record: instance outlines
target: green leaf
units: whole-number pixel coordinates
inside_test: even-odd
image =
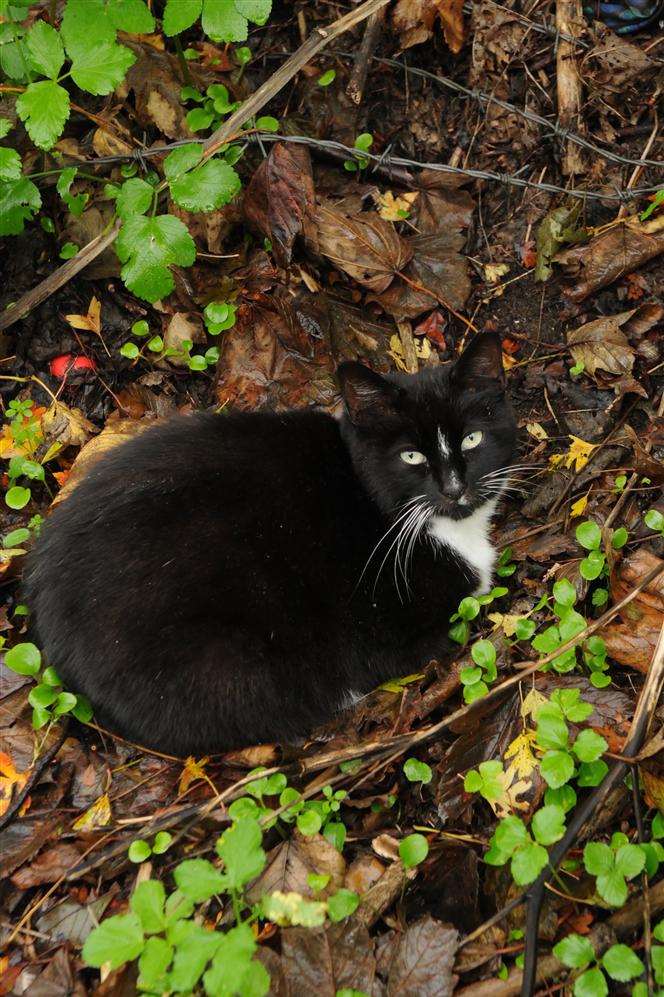
[[[195,212],[199,211],[206,212],[214,210],[231,201],[241,191],[241,183],[237,172],[223,160],[211,160],[170,182],[170,188],[174,201],[185,210]]]
[[[611,871],[598,875],[596,881],[597,893],[610,905],[616,907],[621,907],[627,901],[628,891],[626,881],[623,875],[614,868]]]
[[[9,235],[17,235],[23,232],[25,223],[32,220],[34,212],[38,211],[42,203],[39,191],[35,184],[27,178],[22,178],[9,182],[0,182],[0,236]]]
[[[611,539],[612,547],[615,549],[622,549],[627,542],[629,535],[627,529],[622,526],[614,531]]]
[[[511,868],[512,877],[517,885],[526,885],[534,881],[548,862],[548,854],[545,848],[529,840],[527,844],[517,850],[512,857]]]
[[[190,917],[193,912],[194,906],[193,902],[188,898],[177,888],[173,893],[168,896],[165,906],[165,920],[167,925],[171,927],[179,921]]]
[[[647,526],[652,530],[659,532],[664,531],[664,515],[659,510],[651,509],[646,512],[644,519]]]
[[[297,826],[300,833],[306,836],[310,836],[317,833],[320,829],[322,825],[322,818],[315,810],[306,810],[297,816]]]
[[[664,838],[664,812],[660,811],[654,815],[652,823],[651,832],[653,839],[660,839]]]
[[[153,842],[152,850],[155,855],[159,855],[165,853],[169,847],[173,839],[171,834],[166,831],[159,831],[156,835]]]
[[[106,11],[109,19],[115,28],[134,34],[148,34],[153,32],[155,28],[155,21],[150,11],[143,0],[107,0]]]
[[[577,597],[576,589],[567,578],[562,578],[554,583],[553,590],[554,599],[563,606],[570,607],[575,604]]]
[[[536,629],[536,625],[535,621],[528,619],[524,617],[517,620],[515,624],[515,635],[518,640],[530,640]]]
[[[116,200],[116,210],[119,217],[125,219],[131,215],[143,215],[148,211],[155,195],[154,188],[144,180],[137,178],[132,178],[123,183]]]
[[[336,77],[336,72],[333,68],[325,72],[318,78],[317,82],[319,86],[323,87],[327,87],[333,82]]]
[[[544,845],[550,845],[561,839],[565,832],[565,812],[562,807],[551,803],[539,809],[533,816],[531,827],[533,835],[538,843]]]
[[[471,656],[475,664],[485,669],[490,668],[495,665],[496,659],[496,649],[491,641],[482,639],[474,643],[471,649]]]
[[[584,865],[587,872],[596,876],[611,871],[614,866],[614,856],[610,847],[606,844],[602,842],[590,842],[585,845],[583,855]]]
[[[262,839],[262,831],[257,820],[250,818],[241,818],[223,833],[216,843],[216,851],[224,862],[226,878],[231,888],[240,890],[249,882],[260,874],[265,865],[266,859],[265,853],[261,845]]]
[[[586,938],[577,934],[573,933],[568,935],[553,947],[553,953],[557,959],[569,968],[584,968],[592,962],[595,958],[595,953],[590,941]]]
[[[70,112],[69,95],[63,87],[49,80],[30,84],[18,98],[16,104],[16,110],[34,144],[45,150],[50,149],[61,135]]]
[[[579,733],[575,741],[572,749],[580,762],[595,762],[608,748],[608,742],[600,735],[591,729],[585,729]]]
[[[163,165],[165,175],[169,182],[174,180],[191,169],[199,163],[202,156],[203,150],[201,145],[197,143],[188,143],[173,150],[165,159]]]
[[[407,779],[411,782],[419,782],[425,784],[430,783],[433,777],[432,770],[429,765],[414,758],[408,758],[404,764],[403,769]]]
[[[9,119],[4,117],[0,117],[0,139],[4,138],[11,131],[13,127],[13,122]]]
[[[108,44],[98,47],[91,47],[77,54],[72,64],[71,71],[72,79],[81,89],[94,95],[106,95],[112,92],[123,80],[128,70],[136,60],[134,53],[126,46],[115,44]]]
[[[116,30],[106,14],[103,0],[67,0],[61,24],[61,34],[64,40],[66,50],[72,61],[78,56],[114,44],[116,36]]]
[[[577,526],[575,533],[578,543],[587,550],[591,550],[599,548],[601,541],[601,532],[599,527],[593,520],[587,520]]]
[[[238,9],[238,2],[230,0],[203,0],[203,7],[201,23],[204,31],[213,41],[222,42],[245,41],[248,35],[248,20]]]
[[[642,850],[638,845],[631,844],[627,844],[617,850],[615,857],[615,868],[627,879],[633,879],[642,872],[645,866],[645,856]]]
[[[165,890],[161,881],[149,879],[139,883],[136,887],[130,899],[130,907],[139,918],[145,934],[155,934],[163,931],[166,925],[164,916]]]
[[[30,489],[22,486],[13,486],[5,493],[5,502],[8,507],[17,511],[25,507],[31,499],[31,493]]]
[[[21,178],[22,168],[22,161],[17,151],[13,149],[5,147],[0,147],[0,181],[6,181],[17,180]]]
[[[579,571],[583,578],[587,580],[594,580],[600,576],[603,570],[605,563],[605,556],[600,550],[592,550],[587,557],[582,560],[579,565]]]
[[[645,971],[644,964],[629,946],[622,944],[615,944],[605,952],[601,960],[602,966],[611,978],[620,982],[626,982],[635,978]]]
[[[110,969],[115,969],[127,962],[136,959],[144,948],[144,938],[139,917],[132,912],[124,915],[117,915],[106,919],[88,935],[82,950],[83,961],[89,966],[99,968],[108,962]]]
[[[186,122],[190,130],[194,132],[204,130],[210,127],[214,119],[214,114],[210,111],[203,108],[194,108],[187,113],[186,118]]]
[[[138,864],[145,862],[150,857],[152,850],[148,842],[142,839],[137,840],[132,842],[128,850],[128,857],[131,862]]]
[[[484,681],[480,681],[464,687],[464,701],[467,703],[471,703],[485,696],[489,691],[488,687]]]
[[[25,642],[17,644],[12,648],[6,652],[4,661],[6,666],[11,670],[21,675],[34,676],[38,674],[41,666],[41,653],[34,643]]]
[[[480,611],[480,604],[476,598],[470,596],[463,599],[460,603],[458,609],[459,616],[465,621],[469,621],[477,617]]]
[[[77,698],[75,694],[64,691],[59,693],[53,708],[53,712],[55,716],[60,716],[68,713],[72,711],[76,705],[77,701]]]
[[[209,997],[229,997],[236,994],[245,997],[261,997],[270,989],[270,976],[260,962],[251,959],[256,946],[251,928],[246,924],[241,924],[220,937],[220,942],[211,967],[205,974],[204,979],[205,990]]]
[[[664,947],[660,946],[654,946],[651,951],[651,958],[655,980],[660,986],[664,985]]]
[[[340,921],[354,913],[358,906],[360,899],[356,892],[346,889],[340,889],[337,893],[328,898],[327,904],[329,919],[334,922]]]
[[[52,720],[52,716],[49,709],[41,707],[34,707],[32,714],[32,725],[34,730],[39,730]]]
[[[165,939],[158,937],[150,937],[146,942],[138,962],[139,974],[137,985],[139,990],[146,990],[155,993],[163,993],[168,991],[167,971],[173,957],[173,948]]]
[[[419,833],[415,833],[408,836],[399,842],[399,854],[404,868],[409,869],[418,865],[426,859],[429,849],[428,843],[425,837]]]
[[[598,786],[602,781],[608,772],[608,765],[603,759],[599,759],[590,763],[582,763],[579,767],[577,778],[578,787]]]
[[[53,688],[61,686],[62,682],[59,676],[54,668],[51,666],[46,668],[41,677],[43,683]]]
[[[57,698],[58,692],[51,687],[45,684],[39,684],[30,691],[28,698],[30,705],[36,708],[46,708],[52,705]]]
[[[209,961],[213,958],[225,938],[221,933],[209,930],[193,922],[181,920],[169,931],[168,940],[176,949],[169,978],[169,991],[188,993],[193,990],[204,971]]]
[[[279,122],[277,119],[271,116],[261,116],[256,121],[256,128],[261,131],[265,131],[273,133],[278,132],[280,127]]]
[[[72,714],[80,723],[87,723],[92,719],[93,711],[90,701],[83,695],[79,693],[76,697],[76,704],[72,710]]]
[[[52,80],[57,78],[64,62],[65,57],[63,44],[59,34],[51,25],[44,21],[37,21],[27,34],[26,41],[31,66],[39,73]]]
[[[270,14],[272,7],[272,0],[235,0],[235,5],[241,14],[250,21],[259,25],[265,24]]]
[[[574,762],[572,756],[566,751],[548,751],[543,757],[540,764],[540,770],[542,776],[550,787],[555,789],[561,787],[571,779],[574,773]]]
[[[125,221],[116,240],[116,249],[119,259],[123,264],[122,277],[127,287],[139,296],[151,302],[156,301],[170,293],[174,286],[173,277],[168,269],[169,265],[191,266],[196,258],[196,248],[192,238],[183,222],[171,215],[163,215],[155,218],[147,218],[143,216],[132,216]]]
[[[202,8],[202,0],[167,0],[162,23],[164,33],[169,37],[180,33],[191,27],[200,16]]]
[[[480,667],[471,668],[473,667],[465,667],[461,669],[459,677],[462,684],[465,685],[472,685],[478,683],[482,678],[483,673]]]
[[[653,929],[653,937],[658,941],[664,943],[664,920],[661,920]]]
[[[560,634],[557,626],[553,625],[547,628],[532,639],[532,645],[534,649],[544,654],[548,654],[555,650],[561,644]]]
[[[138,345],[129,341],[120,346],[120,354],[124,357],[132,360],[138,357],[140,352]]]
[[[66,242],[62,247],[59,255],[61,259],[66,260],[71,259],[77,255],[79,247],[74,243],[70,242]]]
[[[569,729],[564,719],[561,708],[555,703],[551,702],[541,706],[537,713],[536,719],[537,723],[537,742],[540,747],[548,749],[563,750],[567,748],[569,737]]]
[[[523,821],[517,817],[512,815],[501,820],[497,827],[492,840],[495,841],[496,846],[499,850],[508,854],[512,854],[518,849],[527,844],[528,840],[528,832]]]
[[[185,897],[196,903],[200,903],[225,890],[226,886],[226,878],[209,861],[202,859],[192,859],[181,862],[174,870],[174,877],[176,884]]]
[[[605,977],[600,969],[595,967],[585,972],[576,979],[574,986],[574,997],[605,997],[609,992]]]

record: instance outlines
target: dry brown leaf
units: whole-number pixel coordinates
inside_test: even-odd
[[[575,361],[583,364],[587,373],[594,376],[598,368],[619,375],[629,374],[633,368],[635,352],[629,342],[628,336],[632,332],[638,335],[642,335],[659,322],[662,316],[662,309],[658,306],[645,305],[611,316],[604,316],[588,323],[568,333],[567,341]]]
[[[401,47],[408,48],[426,41],[434,35],[436,18],[440,19],[445,40],[453,53],[458,54],[463,46],[465,35],[463,15],[463,0],[398,0],[392,15],[392,25],[399,35]]]
[[[99,335],[101,331],[101,303],[94,295],[88,307],[88,311],[86,315],[69,314],[65,316],[65,320],[74,328],[89,331]]]
[[[247,897],[250,902],[257,902],[263,895],[277,891],[284,893],[294,892],[306,897],[322,900],[334,893],[343,885],[346,863],[343,857],[335,847],[319,834],[305,837],[296,832],[289,839],[277,845],[268,853],[266,866],[261,874],[249,887]],[[322,890],[315,893],[308,882],[308,877],[312,873],[318,875],[328,875],[330,879],[326,887]]]
[[[110,822],[111,818],[111,806],[109,797],[106,792],[96,800],[87,811],[76,820],[72,825],[72,829],[76,831],[89,831],[104,826]]]
[[[70,408],[61,402],[54,402],[42,416],[42,427],[45,437],[52,443],[59,443],[62,447],[73,446],[81,447],[85,445],[93,434],[97,433],[97,427],[87,419],[79,409]]]
[[[407,264],[412,255],[412,250],[390,223],[385,221],[376,212],[363,212],[355,214],[324,202],[317,209],[315,217],[318,241],[318,252],[332,262],[334,266],[346,273],[365,287],[379,293],[389,286],[397,273]],[[316,247],[308,241],[309,250],[316,252]]]
[[[184,341],[201,344],[206,342],[206,337],[202,321],[196,313],[176,312],[172,316],[164,333],[164,348],[169,349],[175,349],[181,353]],[[187,367],[189,362],[184,358],[177,356],[170,356],[167,361],[176,366]]]
[[[413,319],[442,303],[457,310],[462,309],[470,293],[471,287],[466,259],[458,253],[466,240],[461,233],[447,228],[431,235],[417,236],[411,240],[410,245],[413,257],[404,272],[404,279],[395,280],[392,285],[376,297],[384,309],[398,320]]]
[[[608,285],[618,278],[635,270],[651,259],[664,252],[664,234],[647,232],[644,227],[638,228],[623,224],[614,227],[582,246],[571,247],[558,253],[554,262],[562,265],[566,275],[574,281],[562,289],[564,293],[573,303],[579,303],[599,289]]]
[[[622,611],[617,622],[613,622],[600,633],[606,644],[609,658],[645,673],[654,653],[664,617],[664,576],[660,575]],[[632,554],[625,558],[611,580],[612,597],[616,602],[630,591],[648,573],[660,562],[660,558],[641,546]]]
[[[290,262],[295,238],[303,231],[311,251],[316,251],[315,198],[310,155],[306,147],[277,143],[255,172],[244,196],[243,207],[246,218],[271,242],[275,257],[280,266],[287,266]]]

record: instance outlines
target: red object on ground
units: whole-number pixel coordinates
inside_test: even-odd
[[[50,371],[52,375],[60,379],[64,379],[70,372],[86,370],[96,370],[96,363],[91,359],[84,356],[75,356],[71,354],[63,354],[53,358],[50,362]]]

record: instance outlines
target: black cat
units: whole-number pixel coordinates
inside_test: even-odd
[[[506,481],[515,444],[515,422],[504,392],[500,339],[481,333],[454,364],[416,374],[381,377],[359,363],[342,363],[339,371],[346,411],[340,422],[321,412],[201,414],[175,418],[125,443],[99,461],[75,490],[49,517],[31,558],[25,586],[38,642],[68,688],[88,695],[101,722],[133,741],[181,755],[208,753],[257,742],[299,738],[356,694],[366,692],[388,678],[413,672],[446,648],[449,615],[465,595],[490,588],[494,553],[489,534],[490,520]]]

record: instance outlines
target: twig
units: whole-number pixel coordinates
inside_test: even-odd
[[[385,15],[384,8],[375,13],[368,19],[361,44],[357,52],[346,92],[352,102],[359,106],[362,100],[368,72],[369,64],[379,40]]]
[[[558,126],[565,131],[574,121],[579,128],[582,103],[581,81],[576,60],[576,48],[567,41],[559,40],[556,54],[557,82]],[[584,24],[581,0],[556,0],[556,27],[560,32],[574,36],[580,34],[580,29]],[[567,176],[583,173],[584,165],[578,147],[567,139],[564,144],[561,167],[563,174]]]
[[[534,990],[536,976],[539,917],[546,884],[587,821],[601,804],[615,784],[624,776],[629,767],[625,761],[613,763],[603,781],[586,799],[576,811],[563,838],[549,852],[549,865],[527,891],[528,905],[526,919],[526,934],[523,979],[521,993],[523,997],[530,997]],[[639,699],[623,754],[628,759],[637,755],[641,747],[664,686],[664,622]]]

